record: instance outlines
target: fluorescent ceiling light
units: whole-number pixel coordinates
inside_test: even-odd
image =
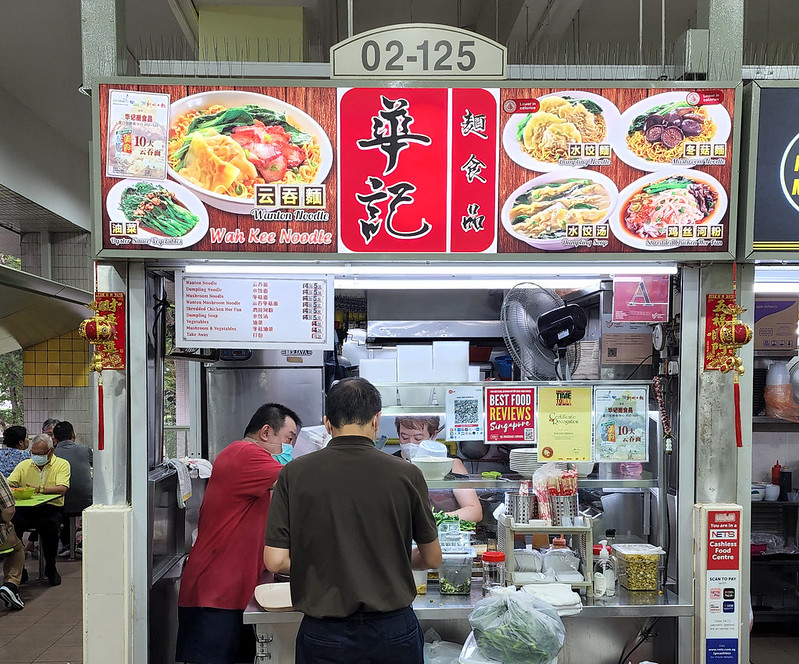
[[[400,278],[391,279],[387,278],[335,278],[335,287],[341,289],[370,290],[451,290],[490,289],[509,289],[518,284],[527,281],[522,278],[506,279],[466,279],[422,278],[418,279]],[[577,278],[557,279],[536,279],[535,283],[541,287],[563,289],[599,288],[599,279],[581,279]]]
[[[272,262],[274,263],[218,264],[205,262],[188,264],[184,269],[189,274],[307,274],[311,275],[326,274],[349,278],[357,278],[367,276],[383,276],[400,278],[410,276],[417,276],[426,278],[439,276],[448,277],[510,277],[516,280],[533,279],[538,276],[551,277],[578,276],[594,279],[604,276],[619,275],[670,275],[678,273],[676,265],[657,265],[625,266],[590,263],[575,265],[510,263],[407,263],[397,262],[381,264],[359,263],[348,263],[340,264],[315,262],[311,264]]]
[[[799,279],[795,282],[756,282],[754,285],[754,292],[757,294],[772,293],[787,294],[789,293],[799,295]]]

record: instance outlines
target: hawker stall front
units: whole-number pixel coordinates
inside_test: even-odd
[[[566,632],[558,662],[615,661],[634,647],[635,657],[665,664],[691,661],[694,644],[694,501],[714,502],[695,486],[697,455],[707,418],[697,407],[731,411],[736,348],[720,331],[736,320],[736,294],[730,283],[735,235],[738,88],[732,84],[549,82],[506,80],[501,46],[466,41],[460,32],[428,27],[432,38],[453,40],[451,72],[501,58],[472,79],[429,80],[417,69],[408,80],[350,79],[103,79],[95,95],[97,302],[113,297],[125,314],[126,365],[100,373],[101,466],[111,482],[108,505],[87,512],[85,531],[117,529],[121,537],[99,537],[93,555],[124,560],[117,574],[89,582],[87,622],[109,596],[132,615],[122,661],[161,661],[174,647],[177,590],[204,482],[181,484],[179,459],[215,459],[262,402],[280,401],[299,413],[304,427],[295,454],[312,453],[326,442],[320,431],[325,391],[334,379],[358,374],[378,385],[384,402],[377,447],[412,459],[425,472],[445,554],[444,566],[421,576],[414,608],[424,628],[461,647],[473,632],[469,617],[498,558],[505,562],[504,584],[553,599],[556,586],[568,599],[560,608]],[[243,618],[257,637],[257,661],[293,662],[293,641],[301,616],[273,594],[277,580],[266,573]],[[164,406],[172,376],[179,376],[177,392],[188,414],[184,449],[165,439]],[[710,607],[699,622],[737,653],[741,602],[736,599],[721,625]],[[367,75],[386,57],[378,34],[349,41]],[[735,542],[739,512],[727,506],[697,517],[697,533],[720,519]],[[722,469],[736,446],[731,415],[710,432],[729,448],[715,459]],[[724,592],[743,593],[734,567],[725,571]],[[696,574],[712,573],[714,560],[699,560]],[[722,499],[736,503],[734,484]]]
[[[797,361],[797,304],[799,293],[799,236],[797,229],[799,213],[799,126],[788,110],[799,101],[799,84],[794,81],[753,81],[744,88],[744,103],[751,118],[742,164],[746,177],[743,193],[745,224],[739,238],[740,255],[754,267],[754,355],[752,387],[752,445],[750,523],[751,556],[747,581],[752,593],[753,635],[770,632],[796,620],[799,602],[795,569],[799,556],[796,538],[796,527],[799,516],[794,472],[799,461],[792,445],[799,415]]]

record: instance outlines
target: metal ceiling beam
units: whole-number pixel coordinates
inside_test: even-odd
[[[525,0],[509,33],[507,40],[507,44],[523,44],[526,52],[542,43],[558,40],[568,28],[582,5],[584,0],[548,0],[545,4],[538,0]]]
[[[188,42],[192,49],[197,49],[199,45],[199,14],[192,0],[167,0],[167,4],[171,10],[176,20],[181,31]]]

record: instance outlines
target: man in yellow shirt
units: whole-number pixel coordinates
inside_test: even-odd
[[[32,507],[17,507],[12,521],[18,537],[31,528],[36,528],[40,535],[41,551],[45,561],[45,573],[51,586],[61,585],[61,578],[56,569],[56,560],[65,494],[70,484],[71,468],[67,460],[54,456],[53,440],[46,434],[41,434],[34,437],[31,446],[31,458],[19,463],[8,478],[8,483],[14,487],[34,487],[36,492],[42,494],[57,494],[57,499]]]

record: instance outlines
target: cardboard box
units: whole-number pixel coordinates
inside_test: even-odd
[[[753,340],[755,350],[792,351],[796,349],[797,343],[797,322],[799,318],[799,297],[787,296],[776,296],[756,297],[754,317],[755,321]]]

